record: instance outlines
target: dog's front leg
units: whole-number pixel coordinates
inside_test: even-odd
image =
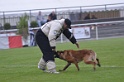
[[[61,71],[65,71],[71,64],[69,61],[67,64],[63,69],[64,70],[58,70]]]
[[[76,66],[78,71],[80,70],[77,62],[74,62],[75,66]]]

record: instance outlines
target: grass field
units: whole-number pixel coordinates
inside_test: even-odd
[[[30,47],[24,48],[12,49],[0,50],[0,82],[124,82],[123,79],[124,81],[124,38],[112,38],[114,39],[90,40],[86,41],[88,40],[81,41],[79,42],[80,46],[80,49],[94,49],[92,50],[96,51],[97,55],[100,60],[102,67],[98,67],[97,66],[96,71],[93,71],[92,65],[87,65],[82,62],[79,64],[80,70],[81,71],[77,71],[76,67],[73,65],[72,65],[64,72],[59,73],[61,74],[53,74],[45,73],[40,70],[37,68],[37,64],[42,55],[38,47]],[[66,43],[58,43],[57,46],[57,50],[59,50],[72,49],[77,50],[76,46],[68,42]],[[65,66],[66,62],[62,60],[56,59],[56,62],[57,70],[61,69]]]

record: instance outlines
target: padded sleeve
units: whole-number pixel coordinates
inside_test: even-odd
[[[67,29],[66,28],[63,32],[64,35],[74,44],[77,42],[73,34]]]

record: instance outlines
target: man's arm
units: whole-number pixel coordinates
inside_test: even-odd
[[[71,32],[67,29],[66,28],[63,32],[63,33],[73,44],[77,42],[75,38]]]
[[[73,34],[67,29],[66,28],[63,32],[63,33],[74,45],[75,43],[78,49],[79,47],[79,46]]]

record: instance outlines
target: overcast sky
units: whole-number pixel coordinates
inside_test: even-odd
[[[97,5],[107,4],[118,3],[124,3],[124,1],[122,0],[0,0],[0,11],[10,11],[21,10],[25,10],[38,9],[49,8],[64,7],[78,6],[82,6]]]

